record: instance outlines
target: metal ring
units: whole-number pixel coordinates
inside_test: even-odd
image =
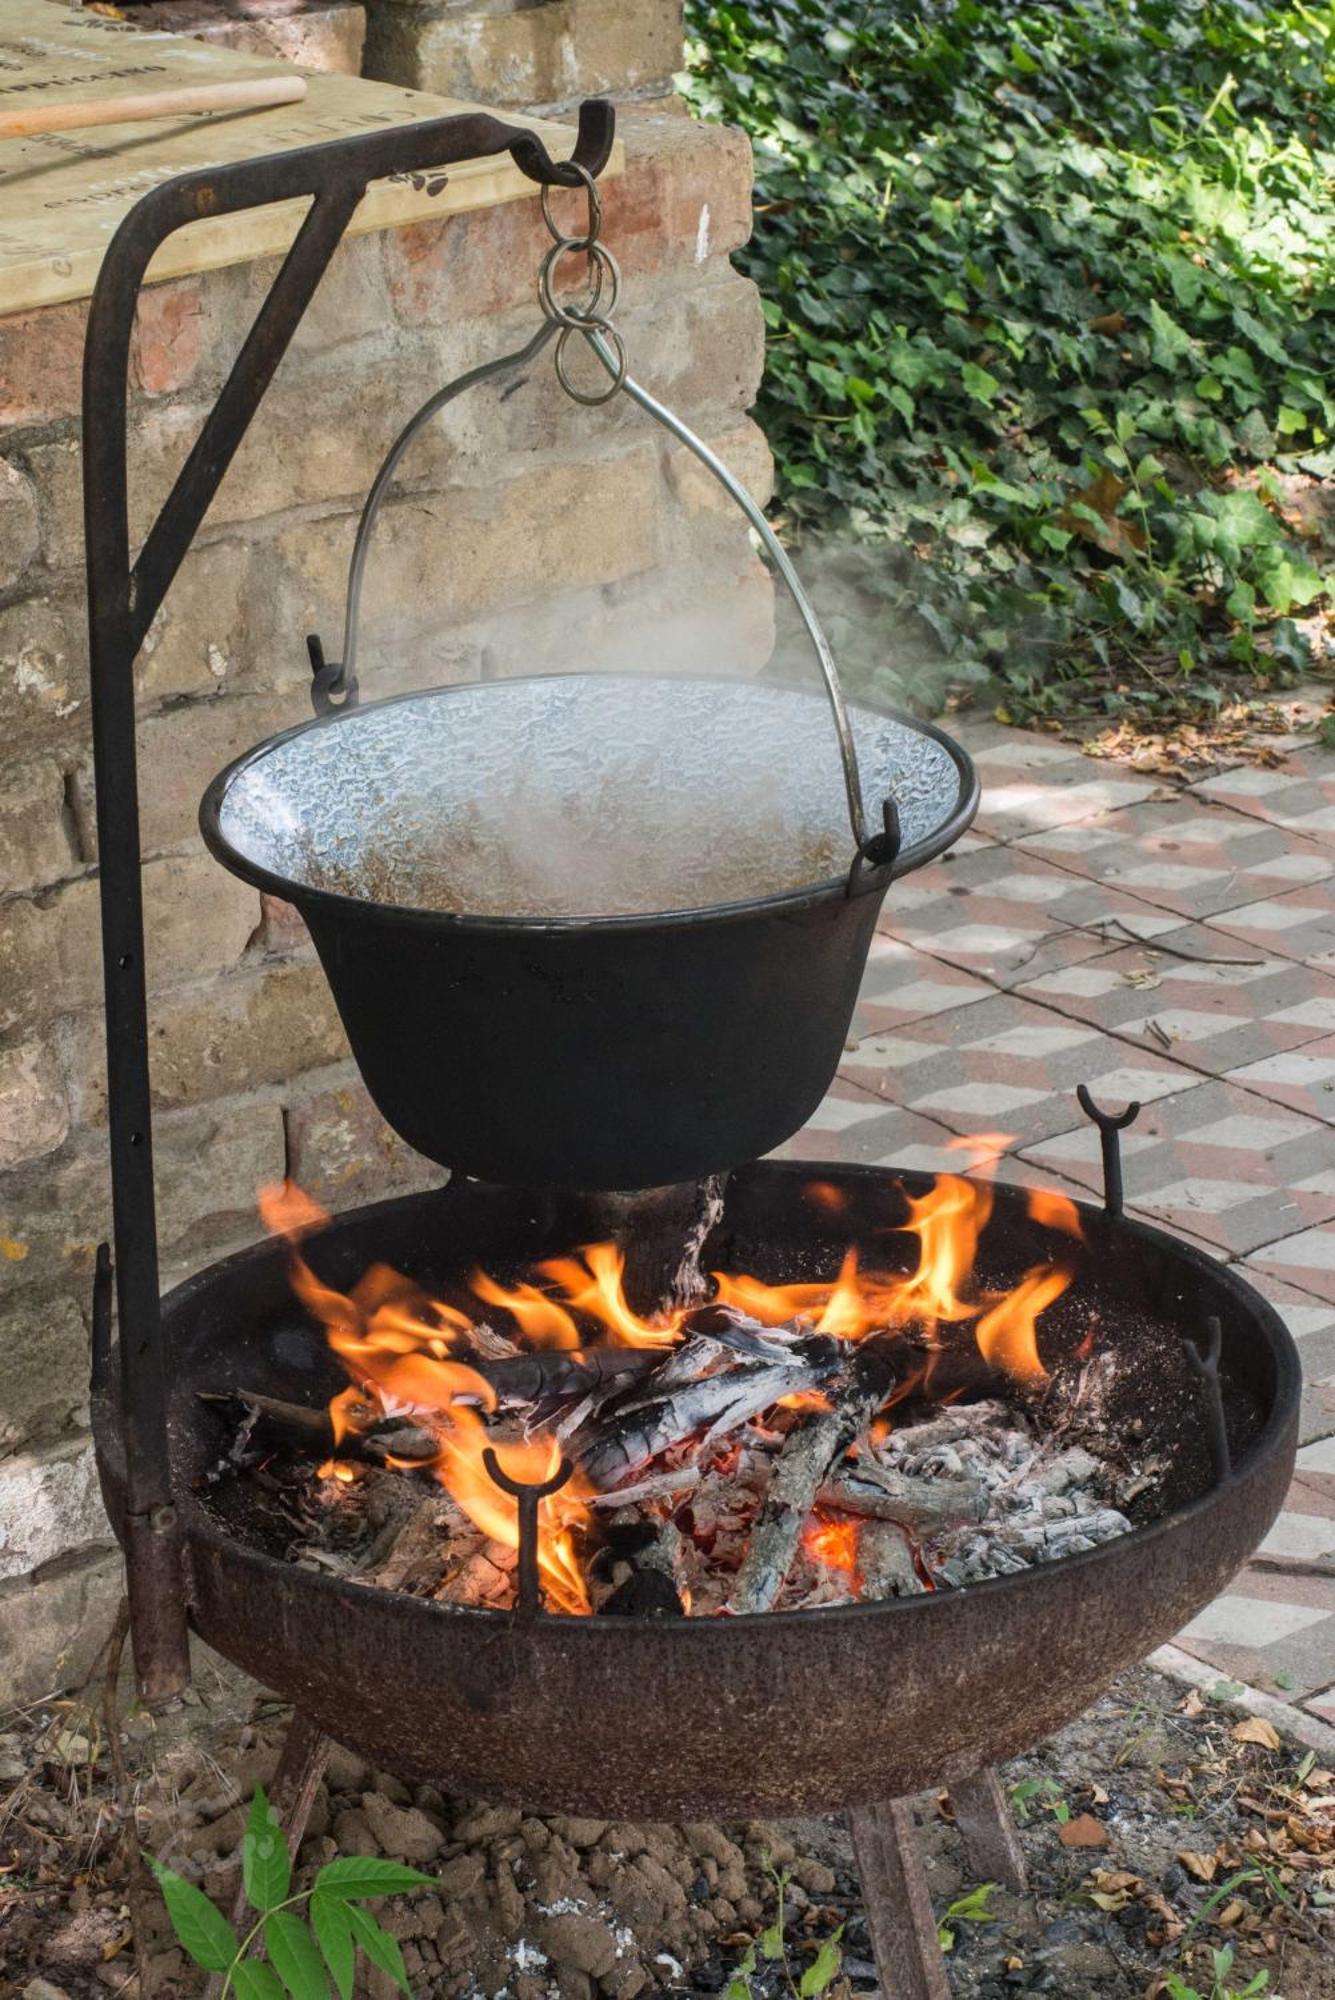
[[[554,356],[555,371],[562,389],[577,403],[594,408],[606,403],[619,392],[626,378],[627,358],[623,341],[615,328],[601,321],[589,326],[564,326],[558,338]],[[563,352],[570,337],[575,332],[583,333],[592,346],[592,336],[596,331],[605,345],[611,346],[615,359],[615,368],[606,388],[593,394],[576,388],[569,377]]]
[[[569,329],[608,316],[615,310],[619,293],[620,273],[616,260],[602,245],[595,242],[586,248],[574,239],[562,239],[545,254],[539,267],[538,288],[539,301],[545,316],[555,324]],[[592,272],[592,279],[586,295],[576,303],[562,305],[556,298],[553,286],[553,274],[561,257],[568,251],[583,251]],[[600,313],[605,277],[611,294]]]
[[[584,186],[588,200],[588,219],[586,235],[582,238],[569,238],[557,227],[551,212],[550,200],[552,188],[543,183],[540,193],[541,213],[549,233],[556,244],[566,243],[582,249],[590,248],[599,236],[602,223],[602,202],[594,177],[581,165],[573,159],[562,164],[570,167],[578,178],[574,181],[563,184],[570,187]]]

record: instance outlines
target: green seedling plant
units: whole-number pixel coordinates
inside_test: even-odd
[[[362,1905],[378,1898],[432,1885],[432,1877],[383,1858],[341,1858],[322,1866],[309,1889],[293,1892],[288,1843],[261,1787],[256,1789],[242,1846],[244,1895],[254,1921],[244,1920],[240,1936],[201,1889],[156,1860],[150,1860],[178,1942],[194,1962],[206,1972],[223,1975],[222,2000],[329,2000],[330,1980],[341,2000],[351,2000],[357,1950],[412,2000],[399,1944]],[[249,1955],[262,1940],[268,1962]]]
[[[1070,1810],[1064,1798],[1060,1784],[1052,1778],[1044,1777],[1020,1781],[1010,1789],[1009,1798],[1017,1822],[1022,1826],[1029,1824],[1041,1806],[1046,1806],[1058,1824],[1064,1824],[1070,1819]]]
[[[938,1942],[943,1954],[953,1951],[957,1934],[950,1927],[952,1922],[989,1923],[999,1921],[989,1906],[991,1897],[998,1884],[986,1882],[970,1890],[949,1905],[943,1921],[938,1927]]]
[[[769,1867],[768,1872],[775,1886],[777,1906],[775,1919],[748,1950],[736,1968],[725,1990],[724,2000],[753,2000],[753,1980],[761,1960],[778,1966],[792,2000],[816,2000],[827,1992],[840,1972],[842,1961],[842,1925],[824,1942],[811,1962],[795,1977],[791,1966],[786,1935],[786,1892],[791,1876],[791,1870]]]
[[[1208,1991],[1203,1993],[1174,1974],[1162,1989],[1163,2000],[1252,2000],[1269,1991],[1269,1973],[1264,1970],[1258,1971],[1242,1988],[1235,1987],[1228,1983],[1235,1959],[1232,1947],[1225,1947],[1212,1952],[1212,1983]]]

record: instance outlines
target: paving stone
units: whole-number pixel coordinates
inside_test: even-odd
[[[1229,1084],[1212,1081],[1147,1106],[1135,1126],[1121,1135],[1127,1203],[1163,1226],[1182,1229],[1238,1255],[1300,1230],[1319,1235],[1315,1227],[1335,1216],[1335,1172],[1330,1171],[1330,1143],[1322,1125]],[[1022,1150],[1025,1156],[1094,1188],[1102,1182],[1099,1134],[1088,1122]],[[1335,1233],[1330,1233],[1331,1274],[1335,1279]]]
[[[1223,1075],[1241,1066],[1335,1033],[1335,979],[1279,957],[1220,949],[1219,940],[1201,942],[1202,926],[1162,934],[1146,947],[1123,949],[1086,962],[1055,968],[1013,989],[1018,993],[1209,1075]],[[1196,957],[1185,954],[1188,940]]]
[[[1256,1092],[1330,1123],[1335,1123],[1335,1035],[1304,1044],[1300,1047],[1270,1056],[1227,1072],[1229,1079]]]
[[[1294,890],[1335,874],[1335,843],[1305,840],[1278,827],[1217,806],[1208,806],[1180,796],[1171,800],[1146,802],[1106,813],[1093,820],[1026,836],[1016,848],[1194,920]]]
[[[1059,826],[1085,821],[1162,794],[1165,788],[1156,780],[1144,778],[1117,765],[1097,763],[1066,745],[1012,734],[1011,740],[988,743],[972,750],[983,787],[983,798],[976,823],[979,831],[1001,840],[1017,839]]]
[[[931,1019],[920,1019],[899,1034],[868,1034],[845,1058],[840,1073],[868,1090],[963,1133],[986,1125],[1015,1131],[1022,1146],[1070,1129],[1080,1115],[1075,1098],[1076,1086],[1083,1081],[1101,1103],[1149,1102],[1200,1084],[1201,1078],[1149,1053],[1134,1053],[1098,1029],[1013,995],[994,995],[983,1003]]]
[[[1319,970],[1335,971],[1335,891],[1329,881],[1314,883],[1286,895],[1262,899],[1227,912],[1213,920],[1211,927],[1265,950],[1300,961]]]
[[[1335,1645],[1335,1579],[1313,1575],[1296,1575],[1249,1566],[1178,1635],[1177,1644],[1231,1676],[1253,1685],[1270,1686],[1281,1675],[1280,1687],[1294,1699],[1327,1687]]]
[[[1180,928],[1174,916],[1011,848],[983,847],[954,862],[943,859],[892,887],[879,926],[898,940],[1008,989],[1046,972],[1094,957],[1124,944]]]
[[[1315,839],[1328,838],[1335,830],[1335,758],[1314,749],[1288,756],[1279,768],[1244,766],[1201,781],[1191,788],[1196,795],[1223,803],[1256,818],[1266,820],[1302,836]]]
[[[1335,1303],[1335,1232],[1327,1226],[1312,1226],[1270,1241],[1256,1249],[1248,1260],[1250,1265],[1323,1300]],[[1324,1185],[1335,1185],[1335,1174],[1319,1176]]]
[[[912,1022],[938,1017],[992,998],[995,990],[982,980],[880,932],[874,934],[849,1039],[854,1045],[870,1034],[886,1034]]]
[[[1335,1433],[1335,1304],[1285,1283],[1257,1259],[1268,1253],[1264,1250],[1238,1262],[1238,1269],[1263,1297],[1275,1306],[1297,1344],[1303,1375],[1303,1397],[1299,1439],[1304,1445]],[[1335,1492],[1330,1503],[1335,1509]]]

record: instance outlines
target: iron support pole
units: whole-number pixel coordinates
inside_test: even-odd
[[[582,174],[550,157],[538,136],[483,112],[367,132],[330,143],[180,176],[152,190],[126,215],[106,251],[91,303],[83,365],[84,520],[89,614],[89,662],[99,855],[116,1292],[126,1479],[123,1537],[137,1682],[146,1702],[162,1701],[188,1683],[187,1584],[181,1529],[173,1499],[167,1421],[167,1357],[163,1354],[154,1178],[133,668],[140,646],[369,182],[508,151],[522,171],[537,184],[583,186]],[[128,511],[128,360],[137,301],[151,258],[165,240],[190,222],[305,197],[313,203],[184,466],[133,561]],[[582,105],[573,160],[595,177],[611,155],[614,116],[605,101]]]

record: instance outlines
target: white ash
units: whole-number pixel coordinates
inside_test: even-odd
[[[987,1497],[984,1519],[923,1537],[918,1553],[936,1585],[959,1586],[1080,1553],[1131,1531],[1133,1524],[1122,1509],[1129,1488],[1144,1491],[1147,1468],[1122,1473],[1083,1446],[1040,1436],[1022,1413],[999,1402],[957,1406],[919,1425],[896,1430],[875,1448],[878,1463],[911,1477],[968,1480],[982,1487]]]

